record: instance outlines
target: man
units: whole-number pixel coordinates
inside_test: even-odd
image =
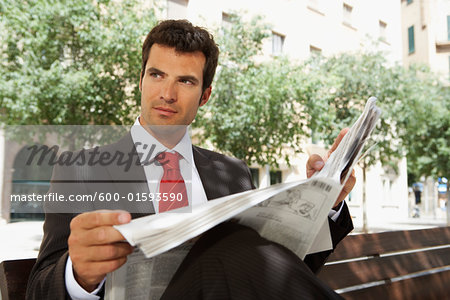
[[[121,169],[119,165],[100,166],[74,165],[63,170],[55,168],[52,179],[51,192],[93,194],[99,192],[117,191],[121,195],[162,192],[166,169],[155,154],[164,150],[168,157],[174,157],[177,171],[183,176],[171,181],[191,181],[186,186],[189,205],[197,205],[219,197],[253,189],[249,168],[241,161],[191,145],[185,126],[192,123],[199,107],[207,103],[212,91],[211,86],[218,60],[218,49],[212,37],[208,32],[185,21],[168,21],[160,22],[148,35],[143,45],[142,68],[139,85],[141,90],[141,113],[135,124],[130,133],[115,144],[84,151],[88,154],[97,151],[100,157],[119,152],[137,158],[128,170]],[[225,223],[205,233],[194,246],[180,267],[163,295],[164,299],[193,299],[201,297],[207,299],[272,299],[281,293],[287,297],[315,295],[319,298],[329,298],[337,296],[315,278],[311,271],[317,272],[331,251],[309,255],[305,260],[310,269],[299,259],[287,249],[264,239],[251,229],[232,223]],[[102,294],[105,276],[125,263],[127,257],[133,250],[129,244],[122,242],[124,237],[111,226],[130,222],[131,218],[167,210],[162,202],[132,203],[120,201],[78,207],[71,214],[60,207],[48,207],[44,227],[44,237],[36,264],[31,274],[27,291],[27,299],[59,299],[64,298],[85,299],[98,299]],[[329,220],[334,247],[353,227],[346,206],[340,203],[355,184],[353,176],[337,200],[333,220]],[[307,164],[308,177],[324,165],[320,157],[312,155]],[[156,151],[148,152],[144,155],[134,155],[149,150],[144,145],[156,145]],[[260,267],[267,267],[268,278],[261,277]],[[335,149],[346,132],[342,132],[331,149]],[[104,208],[121,210],[97,211]]]

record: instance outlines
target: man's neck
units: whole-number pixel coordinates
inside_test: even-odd
[[[157,140],[163,145],[169,149],[172,149],[179,143],[186,133],[187,125],[149,125],[143,124],[142,120],[143,119],[139,118],[139,122],[142,127]]]

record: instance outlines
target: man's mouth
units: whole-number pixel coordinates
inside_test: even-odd
[[[174,110],[169,108],[163,107],[154,107],[153,109],[157,111],[160,115],[167,116],[172,116],[178,112]]]

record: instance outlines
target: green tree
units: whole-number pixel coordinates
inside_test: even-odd
[[[449,177],[450,163],[450,92],[449,87],[445,87],[435,74],[432,73],[428,67],[418,65],[414,65],[404,71],[403,99],[402,103],[394,108],[395,113],[399,118],[398,129],[404,144],[408,163],[408,171],[411,184],[416,181],[422,176],[430,176],[435,178],[439,176]]]
[[[306,62],[310,67],[311,78],[322,78],[326,76],[332,79],[325,83],[325,91],[329,91],[328,95],[314,93],[308,96],[307,103],[314,101],[321,104],[318,112],[316,105],[312,103],[307,106],[309,112],[313,112],[311,122],[308,124],[318,137],[331,144],[341,129],[353,123],[361,113],[368,98],[373,95],[379,99],[377,105],[384,111],[373,134],[373,139],[377,144],[359,163],[363,172],[363,194],[362,198],[363,212],[363,231],[367,227],[366,208],[366,172],[369,167],[380,161],[384,166],[389,166],[395,170],[399,158],[403,156],[402,144],[397,132],[397,117],[391,113],[392,107],[398,104],[400,93],[398,87],[402,82],[402,72],[400,66],[389,66],[382,53],[361,53],[344,53],[329,57],[317,57]],[[320,116],[320,111],[325,113],[325,118]],[[324,89],[319,87],[316,91],[323,91]]]
[[[294,71],[289,61],[281,57],[261,62],[261,52],[264,40],[270,34],[268,27],[259,16],[247,22],[243,21],[238,15],[232,15],[232,25],[221,29],[218,35],[218,42],[221,51],[220,62],[213,87],[213,93],[209,104],[203,107],[194,125],[202,131],[201,136],[204,141],[208,140],[217,148],[244,160],[249,164],[254,163],[276,167],[282,160],[288,162],[292,153],[284,151],[288,147],[296,151],[300,151],[300,140],[305,134],[304,127],[306,118],[302,118],[302,111],[296,107]]]
[[[310,76],[314,78],[329,77],[328,81],[323,83],[324,87],[317,89],[320,93],[313,93],[310,98],[306,99],[309,104],[309,111],[317,110],[314,103],[320,103],[320,110],[326,112],[326,118],[320,116],[320,111],[309,114],[319,119],[308,124],[320,138],[331,144],[341,129],[352,124],[361,113],[368,98],[373,95],[378,98],[377,104],[383,111],[382,117],[375,130],[373,139],[378,143],[376,148],[368,154],[364,162],[368,167],[379,161],[384,165],[389,165],[393,158],[402,158],[402,150],[396,127],[397,120],[391,110],[400,100],[401,93],[397,90],[402,80],[401,66],[389,66],[382,53],[362,53],[344,53],[326,58],[321,57],[306,61],[305,64],[311,66]]]
[[[0,3],[0,39],[2,43],[0,50],[0,90],[1,122],[8,124],[126,124],[132,122],[130,118],[140,102],[138,83],[141,63],[140,58],[141,46],[143,39],[156,20],[153,10],[143,10],[139,1],[79,0],[72,1],[56,0],[47,0],[25,1],[5,0]]]
[[[295,68],[294,78],[295,78],[294,86],[296,95],[295,100],[305,113],[306,125],[314,143],[324,139],[324,131],[328,132],[328,136],[332,136],[338,128],[333,128],[334,121],[336,117],[336,111],[331,104],[335,98],[336,88],[339,86],[340,80],[339,74],[329,73],[322,70],[322,62],[324,58],[319,55],[315,55]]]

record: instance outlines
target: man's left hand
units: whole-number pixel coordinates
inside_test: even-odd
[[[334,152],[344,136],[348,132],[349,128],[344,128],[339,134],[328,153],[327,153],[326,157],[322,158],[322,157],[316,154],[311,155],[308,160],[306,165],[307,177],[310,178],[313,174],[322,169],[326,160],[328,159],[332,152]],[[356,182],[355,171],[352,169],[352,173],[346,182],[333,207],[337,207],[345,198],[349,194],[353,188]]]

